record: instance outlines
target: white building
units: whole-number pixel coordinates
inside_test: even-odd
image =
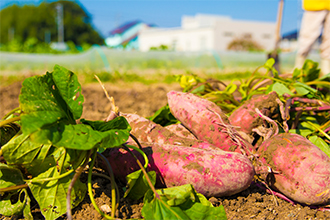
[[[241,38],[250,39],[256,42],[266,50],[272,50],[275,45],[275,36],[276,22],[245,21],[243,20],[234,20],[227,16],[198,14],[195,16],[183,16],[181,22],[181,27],[175,28],[151,28],[143,30],[139,33],[139,49],[142,51],[147,51],[152,47],[158,47],[161,45],[165,45],[177,51],[194,51],[213,50],[220,51],[227,50],[228,43],[237,38]]]

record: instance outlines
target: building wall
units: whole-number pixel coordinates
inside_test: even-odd
[[[214,48],[214,29],[210,27],[206,27],[204,28],[197,28],[185,30],[183,29],[150,29],[142,31],[139,35],[139,47],[140,51],[148,51],[152,47],[158,47],[161,45],[167,45],[171,49],[177,51],[197,51],[210,50]]]
[[[238,20],[234,20],[229,17],[224,16],[206,15],[201,15],[199,14],[194,17],[190,16],[183,16],[181,22],[182,28],[168,28],[166,29],[154,28],[143,30],[139,33],[139,49],[142,51],[147,51],[152,47],[158,47],[161,45],[166,45],[170,48],[177,51],[194,51],[217,50],[226,50],[229,43],[236,38],[240,38],[242,37],[249,38],[257,42],[266,50],[270,50],[274,48],[275,44],[275,30],[276,26],[275,23],[243,21]]]
[[[243,21],[229,20],[231,21],[218,21],[215,26],[215,34],[216,38],[215,45],[215,50],[226,50],[229,43],[236,38],[241,38],[250,39],[256,42],[261,46],[262,46],[264,50],[272,50],[275,45],[275,32],[276,24],[274,23],[259,22]]]

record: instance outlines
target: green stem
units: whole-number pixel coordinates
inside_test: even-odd
[[[146,170],[149,162],[148,158],[144,152],[138,148],[134,146],[130,145],[126,145],[126,147],[130,148],[139,152],[143,157],[145,161],[144,167]]]
[[[135,159],[138,165],[142,171],[150,187],[154,194],[157,199],[160,199],[160,197],[151,181],[148,174],[147,173],[144,167],[138,159],[131,151],[127,146],[128,145],[123,144],[122,146],[123,146],[125,150],[131,154]],[[145,153],[143,152],[142,152],[143,154],[142,155]],[[132,147],[131,145],[130,147]],[[136,149],[138,149],[137,147]]]
[[[330,120],[328,121],[321,126],[320,125],[320,129],[322,129],[322,130],[328,127],[330,123]],[[0,153],[0,155],[1,155],[1,154]]]
[[[139,147],[141,150],[142,148],[142,147],[138,140],[135,136],[130,133],[129,136],[130,134],[130,136],[136,143]]]
[[[52,181],[60,179],[65,177],[69,175],[75,171],[73,169],[69,171],[58,176],[54,177],[46,178],[42,179],[38,179],[24,180],[25,182],[30,183],[43,182],[48,181]]]
[[[321,85],[330,86],[330,82],[324,81],[312,81],[310,82],[305,82],[306,85]]]
[[[92,187],[92,172],[96,157],[97,153],[97,150],[95,150],[92,156],[92,160],[89,168],[88,177],[88,193],[91,201],[93,205],[96,210],[101,216],[106,218],[107,219],[115,219],[101,211],[97,205],[93,196]]]
[[[115,218],[115,216],[117,205],[117,195],[119,195],[119,191],[115,181],[115,179],[112,168],[109,162],[105,157],[105,156],[100,153],[98,153],[98,156],[105,162],[109,175],[110,175],[111,189],[112,200],[111,201],[112,205],[111,216],[113,218]],[[119,202],[119,199],[118,200]]]
[[[104,174],[100,173],[92,173],[92,175],[101,177],[106,179],[110,181],[108,182],[111,182],[111,178],[108,176]]]
[[[20,107],[15,108],[13,109],[2,118],[4,120],[11,115],[17,111],[20,110]]]
[[[18,121],[21,119],[19,115],[18,117],[16,117],[4,120],[5,121],[0,121],[0,127],[2,127],[8,124],[13,122]]]
[[[28,186],[27,184],[24,184],[20,185],[12,186],[4,188],[0,188],[0,193],[8,192],[11,191],[15,191],[15,190],[27,188]]]
[[[320,128],[312,123],[308,121],[306,121],[308,124],[312,126],[321,133],[328,139],[330,140],[330,136],[326,133]]]

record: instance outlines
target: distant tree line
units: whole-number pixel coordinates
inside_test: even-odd
[[[38,5],[24,5],[20,6],[16,4],[3,8],[0,12],[0,43],[3,44],[17,43],[21,42],[26,47],[37,42],[43,43],[56,42],[58,41],[57,11],[56,6],[60,3],[63,8],[64,42],[68,42],[72,45],[80,45],[80,46],[96,44],[104,44],[104,40],[98,32],[93,27],[91,23],[91,16],[85,11],[81,5],[74,1],[58,1],[54,2],[43,2]]]

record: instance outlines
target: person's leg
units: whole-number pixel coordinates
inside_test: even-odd
[[[324,22],[327,16],[328,12],[327,10],[322,10],[324,11],[305,11],[302,19],[301,28],[299,33],[298,42],[298,49],[296,59],[295,67],[297,68],[301,68],[305,60],[313,45],[317,39],[320,35]]]
[[[329,10],[325,20],[324,25],[322,36],[322,41],[320,49],[321,49],[321,64],[320,62],[321,73],[322,75],[330,73],[330,13]]]

